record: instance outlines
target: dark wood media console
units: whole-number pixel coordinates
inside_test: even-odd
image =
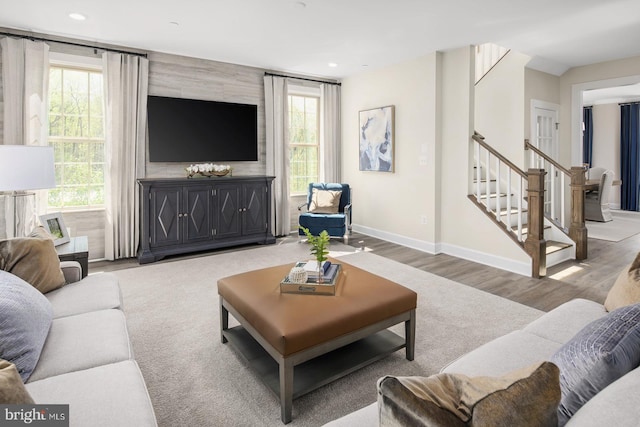
[[[171,255],[252,243],[272,244],[276,242],[271,230],[272,176],[243,176],[237,177],[143,179],[138,180],[140,187],[141,231],[138,261],[142,264],[156,261]]]

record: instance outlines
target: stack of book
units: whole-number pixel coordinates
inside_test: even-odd
[[[318,261],[311,261],[301,262],[295,265],[298,267],[303,267],[307,273],[308,281],[309,283],[309,279],[317,284],[320,272],[322,271],[323,278],[323,282],[328,283],[333,281],[338,271],[338,264],[333,264],[329,261],[324,261],[320,270],[318,267]]]

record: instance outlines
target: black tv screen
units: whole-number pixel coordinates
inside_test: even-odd
[[[153,96],[148,96],[149,162],[193,162],[258,161],[257,122],[257,105]]]

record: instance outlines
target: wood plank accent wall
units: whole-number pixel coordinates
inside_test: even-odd
[[[149,95],[209,100],[237,103],[254,104],[258,106],[258,143],[259,147],[258,162],[223,162],[231,164],[235,175],[264,175],[266,171],[266,154],[264,92],[263,78],[265,70],[244,66],[213,61],[154,52],[149,54]],[[185,177],[184,169],[189,163],[146,163],[146,178],[175,177]],[[211,161],[215,162],[219,159],[202,159],[202,162]],[[215,129],[212,129],[212,138],[215,138]]]

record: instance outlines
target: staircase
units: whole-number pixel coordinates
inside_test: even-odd
[[[573,215],[573,199],[584,198],[584,192],[580,184],[580,176],[584,184],[584,168],[572,168],[571,172],[546,157],[536,149],[535,156],[536,163],[547,164],[554,177],[558,169],[569,174],[568,180],[562,175],[562,184],[568,186],[571,182],[572,200],[571,226],[565,224],[565,202],[564,187],[555,186],[561,188],[560,202],[551,208],[545,193],[545,169],[530,168],[526,173],[499,153],[486,142],[483,136],[475,132],[472,138],[474,142],[474,166],[473,189],[468,198],[479,208],[520,247],[532,257],[532,277],[540,277],[546,275],[546,268],[570,259],[586,259],[586,230],[583,217]]]

